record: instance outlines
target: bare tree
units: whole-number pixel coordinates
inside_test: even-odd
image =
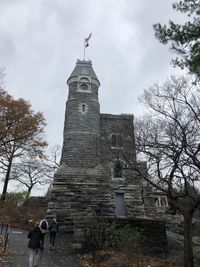
[[[182,213],[184,220],[184,267],[193,267],[192,233],[191,235],[192,218],[195,211],[200,206],[200,194],[197,188],[200,180],[200,91],[190,80],[183,77],[171,77],[163,86],[155,85],[144,92],[140,99],[141,103],[145,106],[147,112],[144,117],[136,122],[136,146],[140,157],[147,162],[149,176],[143,177],[153,186],[166,194],[169,200],[169,204],[172,210]]]
[[[33,188],[37,185],[43,186],[42,185],[50,184],[51,182],[50,176],[51,170],[49,167],[45,166],[40,158],[34,157],[36,158],[27,157],[23,160],[21,160],[14,165],[11,172],[10,179],[18,182],[27,188],[27,193],[26,198],[28,199],[31,193]]]
[[[51,147],[47,155],[47,152],[46,155],[42,160],[43,164],[48,170],[48,174],[49,178],[53,178],[55,172],[60,166],[61,151],[61,147],[58,145]]]

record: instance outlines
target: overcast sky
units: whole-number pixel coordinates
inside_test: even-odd
[[[62,145],[65,105],[68,93],[66,82],[74,67],[77,59],[83,59],[83,40],[92,32],[89,46],[86,50],[86,59],[92,59],[93,67],[101,84],[99,95],[101,113],[111,113],[115,114],[132,113],[137,117],[141,114],[142,109],[138,103],[138,96],[142,94],[143,90],[158,82],[162,84],[169,76],[177,71],[169,64],[172,54],[168,48],[155,39],[152,25],[157,22],[166,23],[171,19],[179,21],[183,19],[180,14],[172,9],[173,0],[70,0],[0,0],[0,67],[6,67],[6,90],[15,97],[21,97],[30,101],[34,110],[43,112],[47,122],[46,137],[51,147],[56,144]]]

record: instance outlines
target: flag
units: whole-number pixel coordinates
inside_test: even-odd
[[[92,35],[92,33],[90,33],[86,39],[85,37],[85,47],[88,47],[89,45],[89,41]]]

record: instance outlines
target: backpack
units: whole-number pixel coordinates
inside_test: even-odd
[[[41,229],[46,230],[47,228],[47,223],[44,219],[41,224]]]
[[[50,232],[58,232],[58,224],[53,222],[52,222],[49,228],[50,230]]]

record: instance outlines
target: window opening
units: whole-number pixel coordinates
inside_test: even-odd
[[[117,135],[119,134],[112,134],[111,137],[111,146],[114,148],[119,148],[123,147],[123,139],[121,134]]]
[[[112,137],[112,147],[116,147],[117,145],[117,136],[113,134]]]
[[[166,201],[165,197],[161,197],[161,206],[168,206],[166,205]]]
[[[155,205],[160,207],[161,206],[165,207],[168,206],[167,202],[167,198],[164,196],[159,196],[155,197]]]
[[[115,211],[116,217],[124,217],[125,215],[125,206],[126,206],[125,202],[124,193],[116,193],[115,197],[116,199],[116,207]]]
[[[118,135],[118,147],[123,147],[123,144],[122,135]]]
[[[120,162],[119,161],[115,163],[114,168],[114,177],[119,178],[123,177],[122,176],[122,166]]]
[[[86,112],[86,105],[84,104],[82,104],[82,112]]]
[[[83,82],[80,86],[80,89],[84,91],[87,91],[88,89],[88,85],[84,83]]]

